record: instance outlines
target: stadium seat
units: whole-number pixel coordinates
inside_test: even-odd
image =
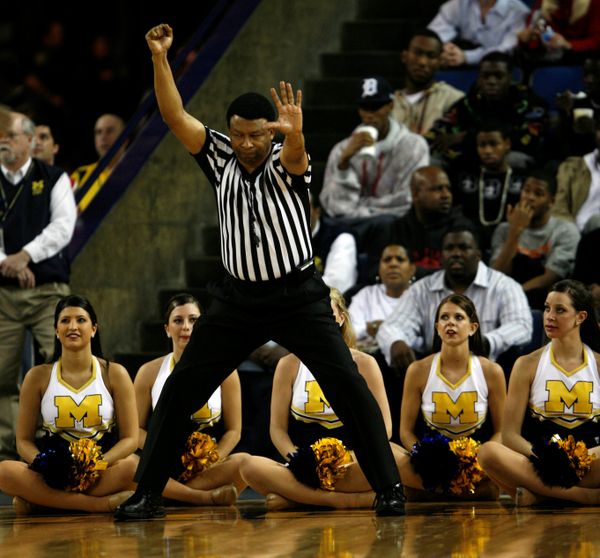
[[[535,69],[532,74],[530,83],[531,87],[535,93],[547,101],[551,110],[556,110],[555,102],[557,94],[569,90],[576,92],[584,88],[582,67],[578,66],[547,66]]]
[[[469,68],[467,69],[443,70],[438,71],[435,76],[436,80],[443,81],[464,92],[467,93],[477,79],[478,69],[476,68]]]
[[[478,73],[478,68],[472,67],[472,68],[439,70],[435,75],[436,80],[443,81],[464,92],[467,93],[476,81]],[[512,73],[512,83],[521,83],[523,74],[521,69],[517,67],[514,67]]]

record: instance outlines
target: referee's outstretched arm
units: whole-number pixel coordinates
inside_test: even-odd
[[[172,28],[167,24],[161,24],[152,28],[145,36],[148,45],[152,54],[152,59],[154,74],[154,88],[161,116],[172,132],[191,154],[195,154],[201,151],[206,139],[206,131],[204,125],[197,119],[185,111],[181,97],[177,89],[175,82],[167,57],[167,53],[172,44],[173,38]]]

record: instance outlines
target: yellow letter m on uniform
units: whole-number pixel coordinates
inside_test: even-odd
[[[71,396],[56,396],[54,400],[55,405],[58,410],[58,415],[55,422],[57,428],[71,428],[75,427],[75,422],[83,422],[84,427],[90,427],[99,426],[102,422],[99,410],[102,403],[102,397],[99,393],[95,395],[89,395],[84,398],[79,405],[73,400]]]
[[[460,423],[477,423],[478,417],[475,408],[475,404],[478,398],[477,392],[474,391],[470,392],[465,392],[461,393],[455,402],[446,392],[432,392],[432,400],[435,405],[435,410],[432,415],[432,422],[440,424],[449,424],[451,421],[451,417],[455,419],[459,419]]]
[[[550,413],[563,413],[566,407],[568,408],[573,407],[573,413],[578,414],[588,414],[592,413],[593,408],[590,400],[590,396],[593,390],[593,383],[584,381],[576,382],[570,390],[565,385],[561,380],[548,380],[546,383],[546,389],[548,393],[548,400],[545,404],[545,410]]]

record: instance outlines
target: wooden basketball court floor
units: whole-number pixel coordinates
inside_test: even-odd
[[[332,511],[311,509],[267,512],[263,500],[241,500],[236,507],[168,508],[166,518],[144,522],[114,523],[111,516],[85,514],[16,516],[11,506],[0,506],[0,557],[25,558],[95,558],[99,557],[136,558],[290,557],[345,558],[372,557],[442,557],[461,558],[494,557],[500,558],[535,557],[593,558],[600,556],[600,508],[554,507],[516,509],[509,500],[480,503],[408,503],[405,517],[377,518],[371,510]]]

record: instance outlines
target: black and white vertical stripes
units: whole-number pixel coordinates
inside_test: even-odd
[[[228,137],[207,127],[207,139],[202,151],[195,158],[216,191],[221,239],[221,253],[225,268],[233,276],[241,280],[258,281],[272,280],[285,276],[312,257],[309,202],[308,197],[311,177],[310,166],[304,176],[295,176],[288,174],[281,164],[279,157],[283,144],[273,144],[272,150],[265,163],[251,175],[238,163]]]

